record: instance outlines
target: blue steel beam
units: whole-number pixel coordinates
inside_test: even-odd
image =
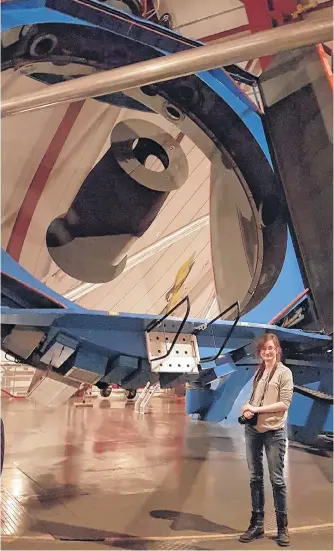
[[[62,297],[37,280],[2,252],[2,267],[10,277],[6,282],[15,282],[16,292],[19,284],[25,293],[34,290],[33,298],[40,294],[53,300],[55,307],[43,309],[1,307],[2,350],[46,373],[52,378],[52,373],[63,379],[65,386],[78,371],[101,388],[114,384],[130,389],[142,388],[147,382],[154,383],[159,382],[162,387],[189,382],[193,388],[188,390],[186,396],[186,413],[199,415],[201,419],[211,422],[235,423],[241,404],[246,398],[256,365],[249,342],[268,331],[276,333],[287,356],[285,363],[292,369],[296,384],[319,385],[319,390],[329,393],[332,379],[332,366],[328,353],[332,346],[330,336],[262,324],[238,323],[223,355],[214,363],[207,363],[199,374],[180,374],[174,375],[153,373],[148,360],[148,352],[145,337],[146,329],[156,317],[149,315],[122,314],[114,316],[77,307],[69,301],[61,309]],[[289,421],[294,438],[313,445],[317,442],[318,436],[327,427],[332,404],[323,400],[309,406],[313,415],[308,415],[300,427],[300,411],[292,406]],[[197,340],[201,357],[215,353],[217,340],[224,339],[233,322],[225,321],[216,321],[209,327],[198,332]],[[193,334],[201,326],[205,328],[205,320],[189,319],[181,330],[183,334]],[[182,321],[177,318],[167,318],[159,331],[175,332]],[[28,333],[28,352],[21,357],[17,352],[18,348],[21,353]],[[319,348],[316,358],[307,351]],[[288,358],[291,351],[292,359]]]
[[[69,301],[66,301],[67,309],[58,308],[62,301],[62,297],[37,280],[30,274],[16,264],[6,253],[2,251],[2,269],[10,275],[13,268],[13,277],[7,281],[21,282],[22,287],[29,293],[29,289],[34,289],[39,293],[54,300],[55,308],[38,309],[30,308],[12,308],[2,305],[1,312],[1,326],[40,327],[45,328],[45,337],[40,352],[44,352],[59,333],[63,333],[75,339],[82,344],[88,343],[113,357],[121,355],[147,360],[145,337],[146,329],[156,317],[152,315],[121,314],[116,316],[111,316],[104,312],[93,311],[78,307]],[[292,344],[296,352],[305,350],[320,346],[325,350],[330,346],[331,340],[329,336],[261,324],[253,324],[239,321],[227,345],[230,351],[247,345],[253,340],[268,331],[273,331],[288,350]],[[218,321],[197,333],[196,329],[201,326],[205,328],[205,320],[188,319],[182,330],[182,334],[197,334],[197,340],[201,356],[214,353],[216,344],[224,340],[234,322],[228,321]],[[167,318],[164,322],[164,327],[157,327],[155,331],[175,333],[181,321],[177,318]],[[219,378],[221,366],[226,362],[223,358],[215,364],[208,364],[208,368],[214,365]],[[28,287],[25,282],[25,277],[29,283]]]

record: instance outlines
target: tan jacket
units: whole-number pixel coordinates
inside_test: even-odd
[[[279,362],[275,372],[269,382],[262,404],[264,406],[278,402],[282,402],[289,407],[290,405],[293,393],[293,379],[291,370],[280,362]],[[271,430],[276,430],[283,427],[287,418],[288,410],[284,412],[266,413],[259,413],[256,428],[258,432],[265,432]],[[255,406],[260,406],[261,399],[263,395],[263,391],[265,387],[265,381],[260,380],[257,385],[252,403]]]

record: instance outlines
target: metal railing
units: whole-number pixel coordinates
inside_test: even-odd
[[[1,117],[8,116],[64,103],[72,102],[149,85],[158,82],[162,82],[235,63],[268,55],[272,55],[285,51],[308,45],[331,41],[333,34],[333,21],[329,19],[316,19],[293,24],[293,29],[289,25],[240,37],[216,44],[205,45],[200,47],[110,70],[96,73],[66,82],[59,83],[31,94],[13,98],[2,103]]]
[[[208,323],[203,324],[198,327],[193,331],[196,336],[200,331],[205,330],[211,326],[214,322],[218,320],[224,316],[230,311],[236,308],[237,310],[237,315],[224,340],[223,343],[218,351],[214,356],[206,357],[200,359],[200,364],[209,362],[214,361],[219,358],[222,352],[226,346],[241,316],[239,300],[231,305],[226,309],[219,314]]]

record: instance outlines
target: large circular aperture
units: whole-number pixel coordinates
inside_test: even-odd
[[[229,104],[228,95],[231,91],[229,80],[229,92],[225,94],[224,77],[216,89],[210,84],[215,78],[213,73],[208,80],[203,72],[200,78],[195,75],[128,91],[127,97],[163,116],[202,151],[212,163],[211,182],[211,230],[212,260],[219,306],[222,311],[238,298],[243,313],[257,305],[269,292],[276,281],[284,262],[287,239],[287,225],[283,216],[273,171],[265,152],[266,147],[260,120],[253,124],[243,120]],[[180,174],[186,174],[187,160],[182,157],[182,149],[176,140],[165,141],[164,130],[143,120],[123,120],[113,128],[111,139],[111,150],[120,168],[142,186],[162,193],[179,189]],[[58,64],[88,64],[98,71],[161,56],[159,50],[139,42],[133,48],[133,41],[101,29],[77,25],[39,24],[34,27],[40,36],[50,34],[56,36],[58,41],[56,52],[42,59]],[[28,65],[32,59],[28,44],[16,40],[3,51],[3,68]],[[162,164],[163,170],[156,172],[149,168],[148,146],[153,143],[145,140],[134,154],[133,143],[138,140],[135,150],[142,138],[156,142],[166,154],[156,150],[150,153]],[[34,68],[37,73],[39,60],[34,58]],[[121,58],[117,52],[124,52],[125,58]],[[70,248],[70,242],[64,246]]]

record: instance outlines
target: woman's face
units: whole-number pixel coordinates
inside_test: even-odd
[[[266,362],[275,363],[277,359],[277,349],[273,340],[267,340],[260,352],[261,359]]]

